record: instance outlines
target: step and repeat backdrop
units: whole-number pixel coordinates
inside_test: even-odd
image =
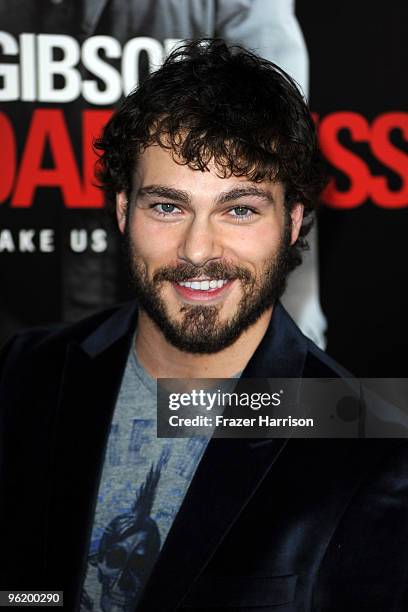
[[[29,326],[76,320],[130,296],[122,258],[120,238],[93,176],[95,156],[91,145],[117,104],[152,69],[158,66],[181,38],[221,36],[232,42],[241,42],[285,67],[297,80],[310,101],[330,175],[318,216],[320,300],[327,322],[327,351],[358,376],[406,377],[408,340],[406,275],[408,216],[408,94],[406,67],[408,59],[405,30],[408,19],[408,3],[396,0],[388,6],[379,1],[321,0],[292,2],[287,0],[0,0],[0,283],[0,343],[17,330]]]

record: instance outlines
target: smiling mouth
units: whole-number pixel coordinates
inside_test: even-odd
[[[228,279],[202,279],[198,280],[183,281],[176,283],[180,286],[186,287],[190,288],[195,291],[208,291],[214,289],[221,288],[228,283]]]
[[[235,279],[206,279],[194,280],[187,281],[173,282],[172,285],[180,296],[189,300],[196,301],[203,301],[214,299],[222,294],[231,286]]]

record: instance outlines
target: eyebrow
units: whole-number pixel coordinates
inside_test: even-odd
[[[173,188],[160,185],[148,185],[150,186],[143,187],[138,190],[136,197],[142,197],[148,195],[163,197],[167,198],[187,204],[191,203],[192,196],[189,192]]]
[[[190,192],[162,185],[150,185],[140,188],[138,191],[136,197],[142,197],[147,195],[167,198],[176,201],[186,204],[190,204],[192,199],[192,195]],[[236,200],[240,198],[249,196],[263,198],[272,204],[276,203],[272,195],[269,191],[263,189],[255,186],[247,186],[249,187],[235,188],[219,195],[216,200],[216,205],[224,204]]]
[[[249,187],[235,188],[227,192],[220,195],[217,199],[216,204],[223,204],[243,197],[253,196],[265,199],[271,203],[275,205],[275,201],[271,193],[261,188],[254,186]]]

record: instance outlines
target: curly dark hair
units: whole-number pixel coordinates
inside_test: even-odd
[[[283,182],[285,190],[285,207],[288,214],[296,202],[304,204],[304,219],[298,240],[292,247],[292,269],[301,263],[301,250],[308,247],[305,238],[312,224],[311,217],[326,179],[323,162],[319,151],[314,122],[299,90],[292,78],[276,65],[237,45],[229,45],[221,39],[201,39],[188,42],[178,48],[169,56],[160,69],[153,73],[125,99],[107,124],[101,137],[94,143],[99,154],[97,176],[108,200],[114,204],[117,192],[125,191],[130,198],[133,177],[139,154],[149,145],[156,144],[174,151],[178,162],[204,172],[212,159],[221,177],[244,176],[256,183],[265,179]]]

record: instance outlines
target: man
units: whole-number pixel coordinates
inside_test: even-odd
[[[59,48],[62,40],[74,49],[96,44],[103,56],[102,72],[98,71],[101,65],[92,58],[74,68],[75,59],[68,73],[91,81],[95,96],[90,100],[78,91],[77,97],[71,90],[68,102],[59,102],[53,107],[63,112],[78,164],[82,158],[82,152],[90,143],[81,140],[77,127],[82,124],[84,115],[97,117],[96,109],[110,108],[129,84],[143,78],[159,59],[161,48],[164,54],[181,39],[220,37],[231,42],[242,44],[279,65],[293,77],[307,97],[309,77],[308,53],[292,0],[176,0],[84,0],[73,2],[54,0],[0,0],[0,47],[4,53],[16,52],[20,34],[34,32],[46,37],[56,46],[49,52],[56,58],[52,69],[63,73],[70,61],[63,47]],[[102,228],[109,238],[107,251],[95,252],[90,248],[79,254],[65,247],[48,254],[49,272],[46,277],[41,274],[44,258],[42,252],[32,253],[28,257],[14,253],[1,252],[4,263],[0,271],[0,284],[12,284],[16,276],[21,279],[0,303],[0,343],[20,328],[53,320],[75,321],[113,303],[126,293],[126,278],[122,275],[117,255],[120,242],[113,225],[103,209],[77,208],[79,201],[67,203],[65,190],[55,189],[58,176],[40,174],[50,186],[34,190],[32,210],[26,209],[21,216],[11,204],[18,181],[0,211],[0,227],[12,228],[14,236],[21,228],[34,227],[56,228],[56,242],[69,242],[70,230],[81,227],[89,233]],[[326,323],[320,306],[316,236],[309,235],[309,250],[291,278],[282,302],[304,333],[324,349]],[[9,93],[8,113],[20,149],[24,150],[27,131],[39,107],[43,113],[44,102],[56,100],[15,99],[15,91],[21,92],[19,70],[4,80]],[[34,287],[48,299],[24,307],[24,295]],[[31,63],[37,60],[31,56],[30,66],[22,60],[22,79],[35,83]],[[132,61],[125,60],[124,50],[131,40],[140,42],[139,52],[130,54]],[[112,70],[124,74],[116,89],[112,78]],[[58,159],[55,159],[55,174],[58,175]],[[93,75],[92,67],[97,70],[99,79]],[[63,92],[58,84],[58,100]],[[53,80],[65,81],[62,75]],[[69,87],[70,77],[64,84]]]
[[[407,531],[407,446],[399,440],[163,439],[155,437],[155,378],[265,378],[340,377],[348,375],[299,331],[279,302],[289,272],[300,262],[311,215],[323,181],[313,123],[302,97],[290,77],[268,61],[217,40],[191,43],[173,54],[160,69],[126,99],[96,144],[102,155],[99,176],[107,197],[115,204],[119,228],[124,236],[137,301],[67,327],[30,330],[13,338],[3,350],[1,388],[1,454],[0,588],[63,590],[66,610],[159,611],[186,609],[267,609],[320,611],[353,609],[404,610],[406,599],[407,546],[400,544]]]

